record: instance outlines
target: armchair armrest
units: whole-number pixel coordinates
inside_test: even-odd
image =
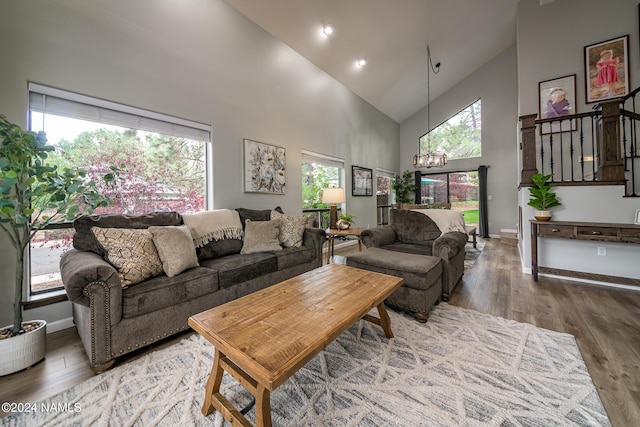
[[[89,307],[93,304],[98,307],[104,307],[109,311],[111,322],[120,322],[122,310],[122,287],[120,277],[116,269],[98,255],[94,253],[72,249],[61,256],[60,269],[63,283],[69,300],[77,304]]]
[[[361,236],[362,241],[367,248],[372,247],[380,247],[386,245],[391,244],[396,241],[397,237],[395,232],[390,225],[386,225],[382,226],[378,226],[373,228],[366,229],[362,231]]]
[[[321,266],[322,260],[322,247],[326,239],[326,234],[325,230],[311,227],[306,227],[303,236],[303,245],[309,247],[313,247],[316,253],[316,257],[319,261]]]
[[[460,232],[454,231],[452,232],[444,233],[434,241],[433,245],[432,254],[447,260],[452,258],[458,254],[465,246],[467,242],[467,234]]]

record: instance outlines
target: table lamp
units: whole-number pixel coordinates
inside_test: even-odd
[[[336,229],[337,215],[337,203],[344,203],[345,197],[344,189],[339,187],[332,187],[323,189],[322,202],[330,204],[330,214],[329,229]]]

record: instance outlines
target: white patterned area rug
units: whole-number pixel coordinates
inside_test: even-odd
[[[435,309],[426,324],[421,324],[407,316],[390,311],[395,338],[387,339],[378,326],[362,320],[353,326],[271,395],[273,425],[279,426],[606,426],[610,424],[573,336],[440,303]],[[18,426],[102,426],[218,426],[227,425],[217,411],[205,418],[200,413],[207,378],[212,365],[213,347],[199,336],[194,335],[170,347],[157,351],[91,379],[43,402],[67,410],[30,412],[1,419],[2,425]],[[240,408],[249,400],[249,394],[226,374],[221,391]],[[254,409],[246,415],[253,423]]]

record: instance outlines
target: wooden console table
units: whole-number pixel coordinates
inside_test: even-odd
[[[530,220],[531,226],[531,262],[534,281],[538,281],[538,237],[595,241],[640,244],[640,225],[617,223],[572,222],[560,221],[544,221]]]

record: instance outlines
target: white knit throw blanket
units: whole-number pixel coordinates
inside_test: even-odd
[[[238,212],[234,210],[224,209],[217,210],[205,211],[193,214],[182,214],[184,223],[189,227],[194,243],[196,247],[202,247],[212,240],[231,239],[242,239],[242,226]]]
[[[442,234],[453,231],[458,231],[466,234],[464,218],[460,212],[444,209],[412,209],[412,211],[418,212],[429,216],[435,223],[441,231]]]

